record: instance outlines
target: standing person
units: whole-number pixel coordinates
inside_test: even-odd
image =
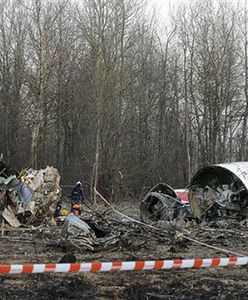
[[[73,188],[71,194],[71,203],[72,205],[76,203],[76,204],[80,204],[85,198],[84,191],[82,187],[82,184],[79,180]]]

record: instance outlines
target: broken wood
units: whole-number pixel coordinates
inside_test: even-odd
[[[1,232],[1,237],[5,236],[4,235],[4,219],[2,219]]]

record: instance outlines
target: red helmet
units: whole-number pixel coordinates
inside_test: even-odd
[[[77,215],[80,215],[81,213],[81,208],[80,204],[75,203],[75,204],[72,205],[72,212]]]

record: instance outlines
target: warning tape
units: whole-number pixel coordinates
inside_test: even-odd
[[[116,271],[123,271],[146,270],[159,270],[163,269],[167,270],[172,269],[179,269],[202,268],[208,267],[243,266],[248,264],[248,257],[231,257],[229,258],[218,258],[196,259],[183,259],[147,261],[138,261],[116,262],[103,262],[81,263],[69,263],[47,264],[22,264],[4,265],[0,265],[0,274],[7,274],[30,273],[57,273],[80,272],[93,272]]]

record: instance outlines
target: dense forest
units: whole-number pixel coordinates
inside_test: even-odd
[[[59,169],[63,184],[74,184],[76,180],[82,180],[87,187],[96,186],[108,198],[121,197],[127,193],[138,196],[147,188],[161,181],[178,188],[186,186],[192,174],[205,165],[224,162],[247,160],[248,75],[248,18],[246,6],[223,1],[201,0],[179,5],[171,12],[167,19],[158,19],[155,12],[147,9],[147,0],[86,0],[82,1],[62,0],[8,0],[0,2],[0,152],[5,162],[18,169],[27,168],[42,168],[49,164]]]

